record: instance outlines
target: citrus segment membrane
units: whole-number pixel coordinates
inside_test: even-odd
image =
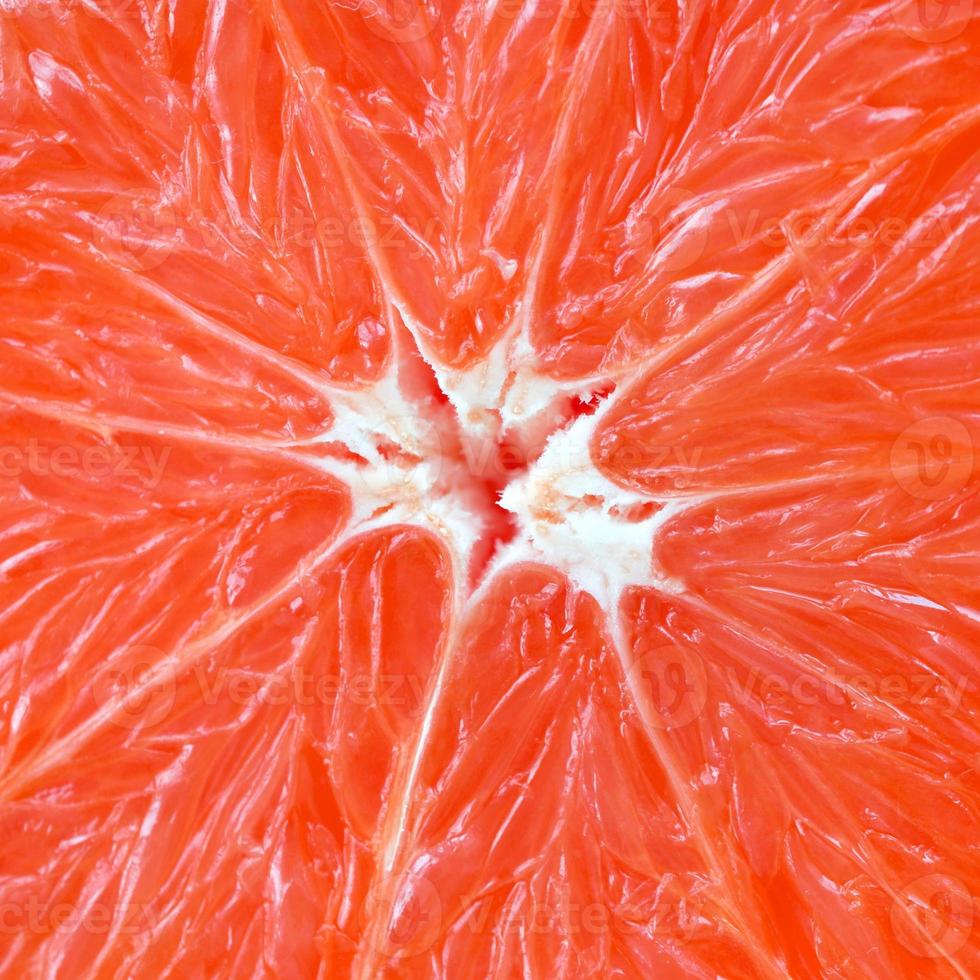
[[[579,976],[972,976],[980,973],[974,927],[976,872],[975,301],[979,20],[972,4],[496,4],[176,3],[166,12],[134,2],[11,4],[0,19],[0,284],[7,311],[0,371],[0,819],[10,846],[0,869],[0,971],[19,976]]]

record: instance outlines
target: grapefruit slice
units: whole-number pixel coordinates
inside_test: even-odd
[[[12,977],[962,977],[980,976],[978,826],[977,379],[980,17],[971,3],[458,3],[146,3],[8,3],[0,20],[0,269],[6,315],[0,362],[0,827],[0,974]]]

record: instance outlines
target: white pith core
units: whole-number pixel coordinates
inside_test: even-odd
[[[607,610],[614,610],[627,586],[651,586],[674,593],[681,585],[658,571],[651,560],[657,531],[691,501],[656,497],[619,486],[597,469],[588,450],[595,431],[617,399],[608,397],[594,413],[565,421],[556,407],[572,398],[590,398],[595,381],[565,385],[534,371],[531,347],[520,337],[496,346],[482,363],[466,371],[453,371],[425,358],[452,409],[404,393],[397,358],[380,380],[369,388],[332,394],[336,422],[322,440],[340,444],[361,460],[328,459],[320,465],[351,487],[354,508],[350,531],[407,523],[427,528],[447,545],[461,580],[466,580],[477,546],[491,530],[494,519],[478,489],[485,466],[503,437],[526,449],[529,465],[504,486],[496,504],[511,516],[517,533],[497,547],[480,577],[484,584],[504,567],[522,562],[542,562],[562,571],[576,587],[593,595]],[[656,504],[650,515],[628,519],[629,509]]]

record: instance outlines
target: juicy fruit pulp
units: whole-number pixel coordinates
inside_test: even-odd
[[[0,368],[0,627],[3,731],[0,971],[7,977],[579,977],[940,977],[980,975],[974,916],[978,866],[978,518],[973,448],[978,436],[980,197],[980,20],[971,3],[477,3],[371,4],[26,0],[6,5],[0,18],[3,346]]]

